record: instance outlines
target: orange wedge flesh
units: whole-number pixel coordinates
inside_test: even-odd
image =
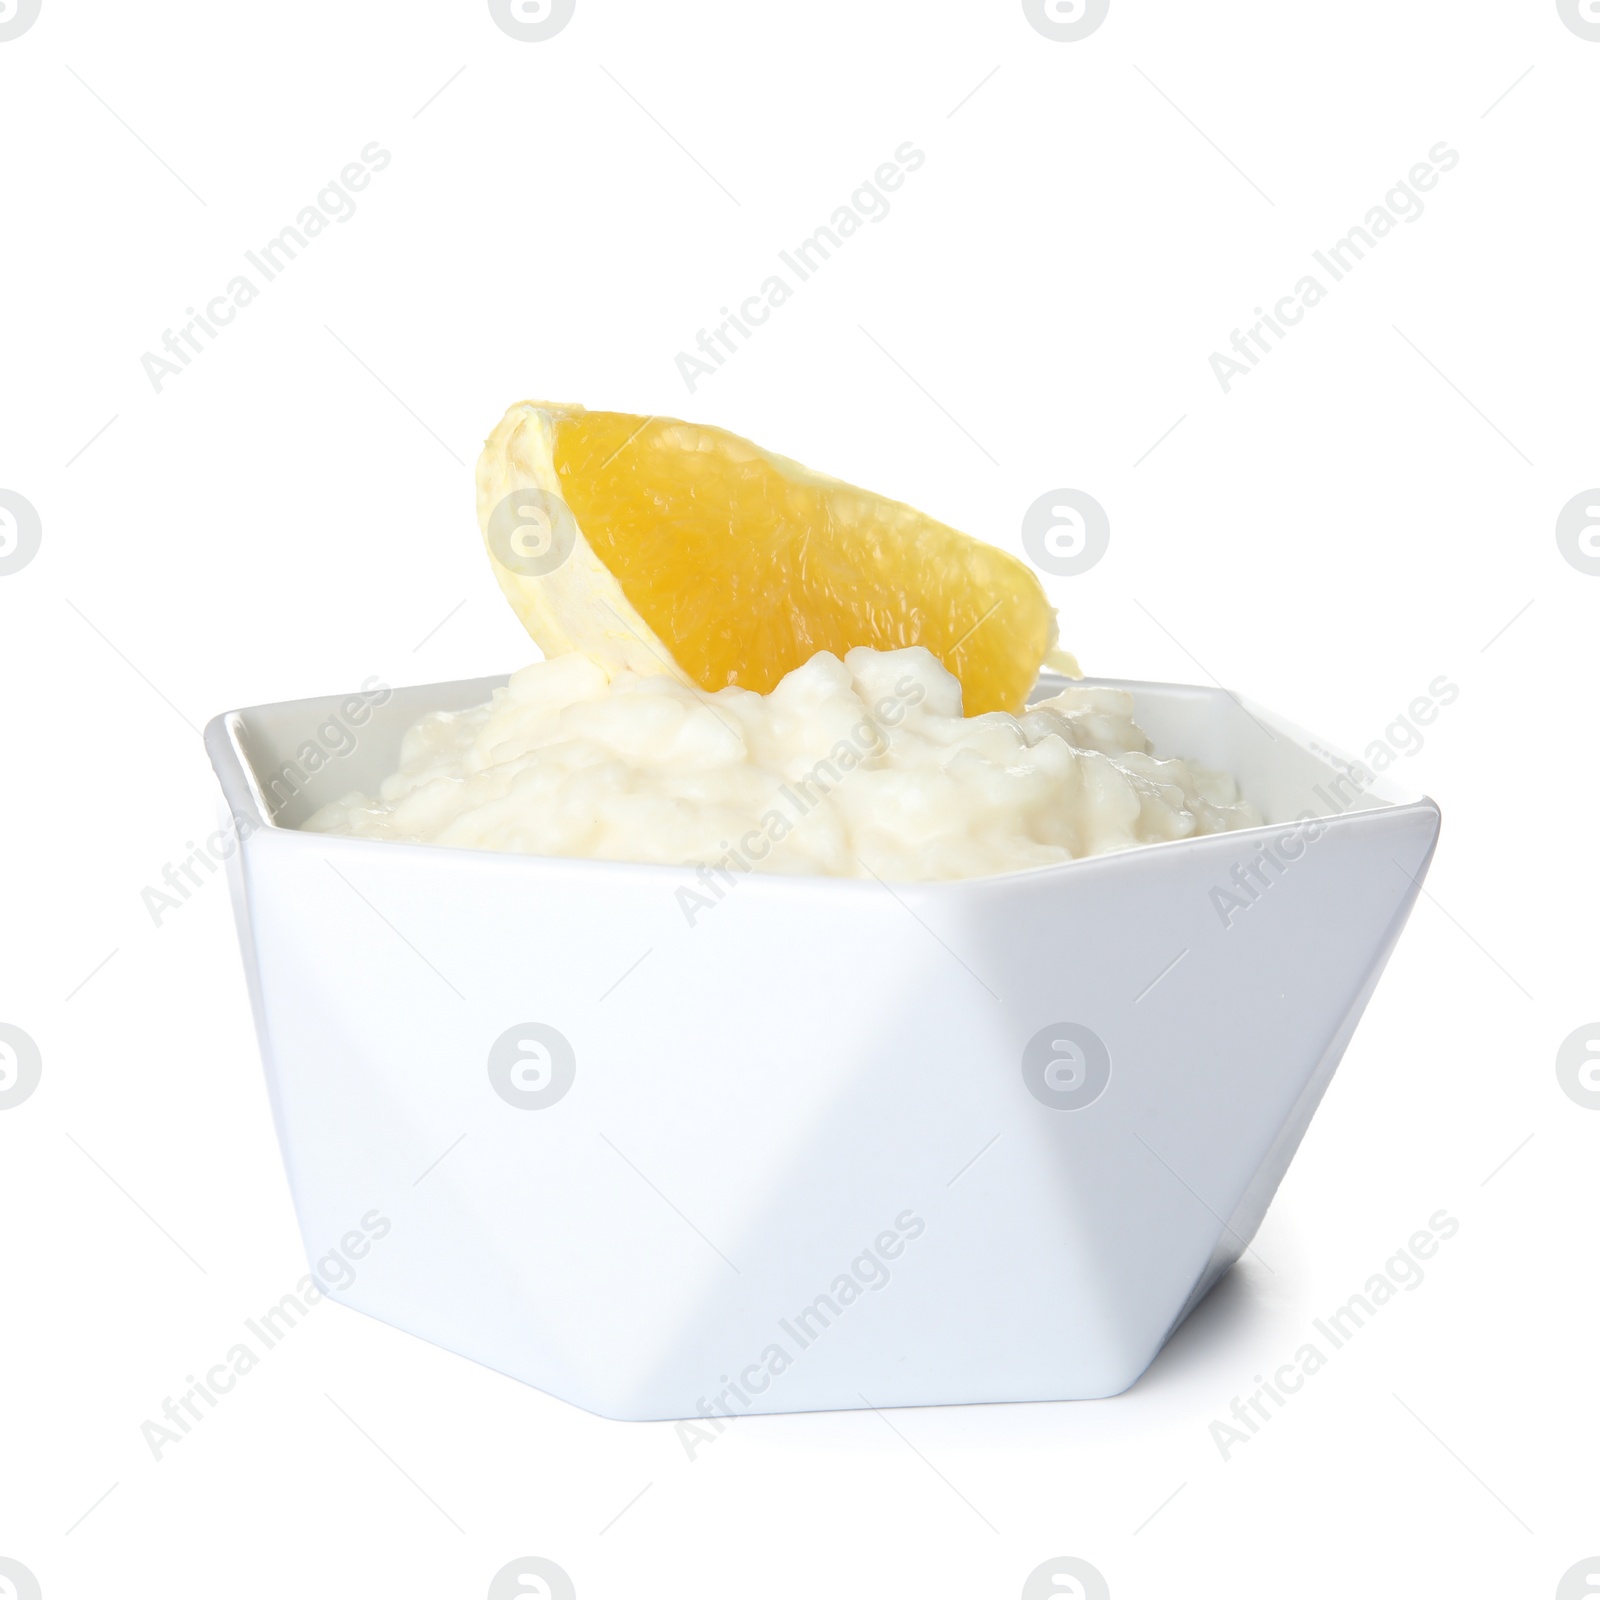
[[[1054,614],[1035,575],[1021,561],[900,504],[809,471],[721,429],[664,418],[564,409],[554,415],[554,465],[559,488],[587,542],[645,623],[688,676],[708,691],[735,685],[765,693],[820,649],[842,656],[851,648],[925,646],[962,682],[966,715],[1020,709],[1056,636]]]

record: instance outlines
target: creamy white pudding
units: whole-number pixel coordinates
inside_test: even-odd
[[[819,652],[765,696],[732,687],[711,694],[666,676],[610,675],[583,654],[566,654],[523,668],[483,706],[425,717],[405,734],[400,765],[373,797],[354,793],[320,810],[303,825],[313,831],[530,854],[905,881],[967,878],[1042,866],[1133,846],[1258,825],[1261,819],[1228,775],[1152,755],[1124,691],[1076,686],[1015,716],[998,712],[964,719],[959,682],[923,647],[883,652],[862,647],[839,658]]]

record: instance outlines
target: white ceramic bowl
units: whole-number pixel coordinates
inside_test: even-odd
[[[1438,807],[1378,783],[1358,794],[1335,751],[1221,689],[1124,683],[1156,748],[1235,773],[1266,825],[988,879],[916,885],[752,874],[689,925],[675,892],[695,878],[678,868],[531,857],[295,832],[316,806],[393,771],[403,730],[423,712],[480,703],[503,678],[399,689],[353,730],[354,749],[282,781],[309,741],[325,754],[353,724],[350,696],[255,707],[216,717],[205,737],[240,844],[229,860],[234,903],[273,1111],[302,1234],[322,1285],[344,1303],[600,1414],[624,1418],[1110,1396],[1128,1387],[1254,1234],[1403,927],[1438,836]]]

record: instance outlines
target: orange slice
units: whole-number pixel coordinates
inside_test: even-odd
[[[512,406],[487,442],[477,468],[478,513],[497,578],[524,625],[547,656],[580,649],[611,671],[668,672],[711,691],[733,684],[764,693],[818,651],[925,646],[962,682],[966,714],[1020,710],[1044,660],[1076,674],[1076,664],[1056,648],[1055,615],[1034,573],[1020,560],[899,503],[811,471],[719,428],[668,419],[527,402]]]

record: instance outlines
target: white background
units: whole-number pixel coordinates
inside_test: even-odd
[[[1552,1595],[1567,1568],[1600,1552],[1594,1269],[1600,1115],[1562,1094],[1552,1064],[1561,1039],[1596,1017],[1595,623],[1600,581],[1561,559],[1553,532],[1561,505],[1600,480],[1595,189],[1600,48],[1564,26],[1555,4],[1114,4],[1085,41],[1047,41],[1017,5],[583,1],[550,42],[514,42],[481,5],[44,5],[36,25],[0,48],[0,483],[38,508],[43,548],[0,586],[1,1015],[42,1050],[39,1090],[0,1118],[0,1552],[32,1570],[46,1595],[482,1595],[503,1562],[540,1553],[592,1596],[1014,1595],[1047,1557],[1091,1560],[1116,1596]],[[1224,683],[1361,752],[1441,673],[1461,688],[1397,776],[1442,803],[1445,832],[1425,895],[1255,1246],[1235,1270],[1128,1395],[1102,1402],[918,1410],[846,1414],[747,1419],[691,1464],[670,1426],[608,1423],[337,1306],[324,1306],[159,1464],[139,1426],[303,1273],[220,877],[156,928],[139,896],[213,821],[213,781],[196,730],[219,709],[297,696],[508,671],[533,652],[490,580],[473,517],[470,462],[507,403],[527,395],[713,421],[1019,551],[1022,511],[1054,486],[1092,493],[1110,514],[1110,554],[1083,578],[1047,579],[1067,643],[1094,674]],[[908,138],[926,165],[723,369],[688,393],[673,358]],[[1227,1462],[1207,1429],[1440,1207],[1461,1223],[1427,1271]],[[159,395],[139,362],[373,139],[394,159],[330,228]],[[1443,139],[1460,165],[1228,396],[1207,361]]]

